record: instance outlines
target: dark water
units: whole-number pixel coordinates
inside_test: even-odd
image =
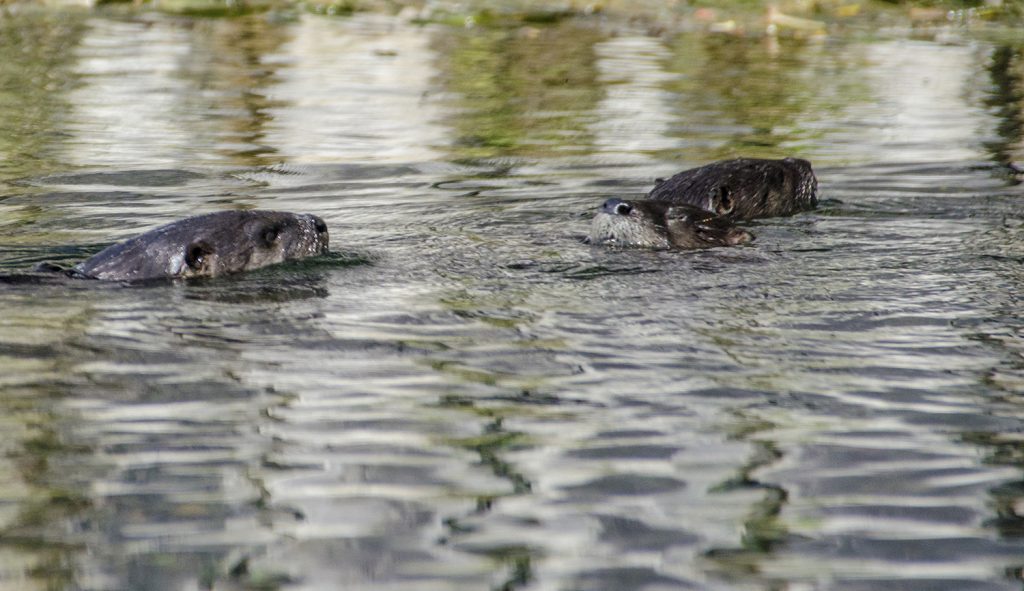
[[[0,271],[11,275],[43,260],[69,263],[154,225],[199,212],[246,206],[315,212],[331,225],[333,256],[217,280],[135,287],[7,282],[0,289],[0,589],[181,589],[914,590],[1020,589],[1024,559],[1024,391],[1022,191],[1012,164],[1022,158],[1024,49],[946,36],[942,43],[899,34],[774,41],[688,33],[656,37],[626,24],[583,19],[525,27],[455,29],[378,16],[342,18],[267,16],[217,20],[16,11],[0,16]],[[817,212],[750,224],[758,239],[752,246],[690,253],[603,250],[580,243],[592,211],[605,197],[645,192],[656,177],[731,155],[807,157],[817,164],[823,202]]]

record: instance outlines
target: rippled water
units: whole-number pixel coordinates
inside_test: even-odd
[[[1020,589],[1024,561],[1023,324],[1019,316],[1023,255],[1020,178],[1024,49],[964,39],[938,42],[899,35],[776,41],[690,33],[655,35],[627,24],[584,19],[518,27],[458,29],[379,16],[210,19],[19,11],[0,17],[0,270],[10,277],[0,288],[0,589],[523,589],[580,590],[743,589]],[[816,212],[750,224],[759,239],[750,246],[688,253],[605,250],[581,243],[592,210],[608,196],[637,194],[682,168],[733,155],[807,157],[817,165],[823,203]],[[70,264],[121,238],[190,214],[234,207],[261,207],[318,213],[332,228],[332,256],[216,280],[134,287],[11,279],[40,260]]]

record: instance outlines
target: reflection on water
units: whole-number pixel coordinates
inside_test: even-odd
[[[658,39],[640,35],[628,36],[621,35],[597,45],[601,75],[599,80],[606,89],[605,96],[596,110],[593,126],[602,152],[618,161],[629,161],[653,152],[671,150],[675,143],[668,133],[673,121],[662,86],[673,77],[661,69],[661,62],[668,53]]]
[[[1002,164],[1011,164],[1022,159],[1024,152],[1021,139],[1024,126],[1024,115],[1022,115],[1022,99],[1021,90],[1024,79],[1024,58],[1020,47],[1003,46],[993,48],[988,68],[991,79],[992,91],[983,99],[985,104],[998,112],[998,119],[995,125],[999,137],[990,143],[988,147],[992,151],[994,160]]]
[[[687,33],[654,37],[623,24],[584,19],[483,29],[413,24],[388,16],[202,19],[17,11],[0,17],[0,221],[4,229],[0,293],[0,590],[63,589],[1020,589],[1022,563],[1020,392],[1024,392],[1020,308],[1022,250],[1018,176],[1022,48],[893,39],[761,40]],[[753,246],[688,253],[604,250],[579,242],[593,208],[607,196],[645,192],[656,178],[715,157],[805,155],[817,163],[824,201],[817,212],[756,223]],[[112,241],[188,214],[231,207],[260,207],[316,212],[332,227],[332,256],[237,277],[136,287],[14,276],[42,260],[71,264]]]
[[[595,46],[606,34],[593,27],[579,27],[563,22],[549,27],[524,27],[520,29],[468,30],[447,30],[432,37],[440,55],[436,74],[450,106],[443,119],[455,133],[450,148],[457,157],[559,156],[590,152],[592,141],[587,126],[593,116],[591,112],[603,91],[597,83]]]
[[[8,16],[0,20],[0,39],[5,55],[18,57],[0,61],[0,101],[4,114],[0,126],[0,166],[4,179],[31,174],[45,173],[64,164],[59,158],[57,147],[65,140],[67,132],[63,127],[66,114],[72,106],[67,99],[67,92],[76,85],[74,50],[84,31],[83,18],[74,14],[35,14],[25,18]]]
[[[431,64],[430,35],[422,28],[401,24],[391,19],[370,20],[354,31],[339,31],[335,21],[305,17],[290,28],[293,40],[277,54],[263,57],[264,62],[280,68],[280,81],[267,91],[278,106],[270,111],[271,120],[266,140],[277,152],[280,159],[290,163],[327,162],[417,162],[433,160],[439,157],[436,147],[444,143],[445,131],[437,123],[440,116],[430,95]]]
[[[190,126],[180,124],[175,114],[187,112],[183,98],[193,91],[177,74],[188,52],[187,33],[174,27],[152,27],[146,23],[90,19],[89,29],[76,49],[76,71],[81,81],[67,96],[73,110],[68,131],[74,137],[64,144],[71,164],[82,166],[127,166],[141,162],[153,168],[172,165],[191,149]],[[131,78],[131,85],[117,83]],[[197,115],[185,116],[194,119]]]
[[[681,36],[672,43],[673,55],[667,66],[672,75],[667,84],[677,98],[673,114],[677,123],[671,134],[683,140],[685,149],[663,154],[667,158],[692,160],[696,163],[738,155],[774,157],[780,153],[803,154],[812,149],[817,153],[827,142],[818,142],[831,120],[844,110],[875,99],[862,89],[863,69],[851,70],[851,64],[860,61],[864,48],[855,44],[845,45],[830,51],[819,43],[792,39],[736,39],[719,36]]]
[[[871,133],[856,133],[842,145],[842,150],[863,157],[880,149],[886,149],[887,162],[963,162],[980,158],[979,144],[988,139],[994,122],[982,109],[964,109],[965,101],[977,105],[983,101],[982,90],[987,87],[984,70],[976,65],[986,61],[986,55],[969,46],[942,46],[902,40],[875,44],[868,49],[867,59],[876,65],[869,70],[868,80],[879,100],[870,106],[853,110],[854,117],[861,120],[863,130]]]

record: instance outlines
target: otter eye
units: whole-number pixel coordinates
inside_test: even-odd
[[[614,210],[615,214],[620,215],[629,215],[633,208],[629,203],[623,202],[616,205]]]
[[[185,261],[189,268],[193,270],[200,270],[204,265],[208,256],[213,253],[213,249],[206,242],[200,241],[191,243],[186,250],[185,257]]]
[[[267,227],[262,230],[260,236],[265,246],[270,246],[275,243],[279,236],[279,229],[276,227]]]
[[[326,224],[323,220],[317,218],[314,223],[314,227],[317,233],[323,234],[327,232],[328,228]]]

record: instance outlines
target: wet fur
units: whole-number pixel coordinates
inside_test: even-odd
[[[742,158],[717,162],[682,172],[660,183],[647,195],[648,199],[674,204],[690,204],[736,220],[747,220],[757,218],[790,215],[797,212],[812,209],[817,206],[817,181],[809,161],[793,158],[774,160]]]
[[[77,265],[67,273],[71,276],[114,281],[137,281],[174,277],[212,276],[254,269],[290,260],[327,253],[329,240],[326,226],[320,218],[309,214],[254,210],[250,211],[225,211],[191,217],[159,227],[126,241],[115,244]]]
[[[606,202],[594,217],[589,238],[591,243],[657,249],[694,249],[741,244],[753,240],[753,235],[733,225],[729,219],[689,204],[674,205],[650,200],[622,200],[614,199]],[[630,209],[627,215],[614,213],[615,205],[608,207],[613,202],[627,205]]]

